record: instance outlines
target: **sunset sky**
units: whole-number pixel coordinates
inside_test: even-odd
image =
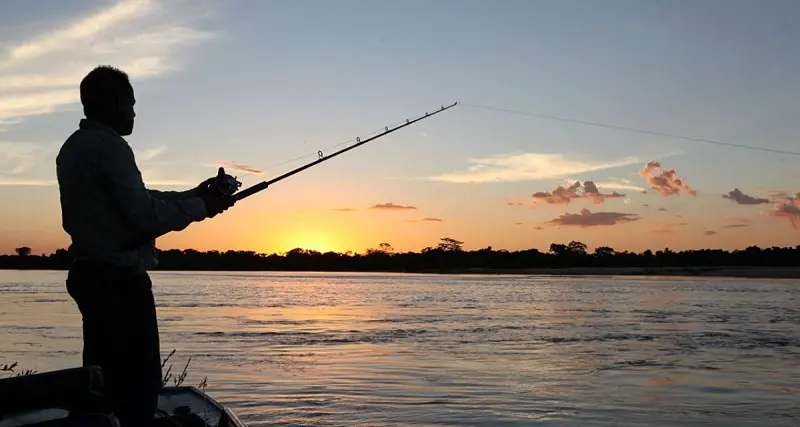
[[[295,248],[359,252],[387,241],[397,250],[418,250],[448,236],[464,241],[466,248],[548,249],[550,243],[580,240],[588,245],[627,250],[797,245],[800,241],[800,156],[744,149],[549,119],[479,107],[485,106],[793,152],[800,152],[800,1],[641,1],[478,1],[466,0],[406,1],[124,1],[53,0],[0,2],[0,253],[27,244],[36,253],[49,253],[70,243],[61,226],[55,171],[55,154],[82,117],[78,87],[81,78],[97,64],[111,64],[129,72],[136,91],[138,117],[130,142],[147,185],[157,189],[188,189],[215,173],[217,166],[239,164],[264,171],[241,178],[246,187],[315,159],[317,151],[404,121],[458,100],[459,106],[310,169],[240,203],[222,215],[159,239],[159,248],[232,249],[280,252]]]

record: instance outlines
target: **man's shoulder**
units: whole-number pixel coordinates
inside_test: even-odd
[[[60,151],[60,156],[71,155],[84,155],[92,153],[101,156],[106,156],[118,153],[126,154],[131,149],[127,142],[120,136],[107,131],[103,129],[91,128],[78,128],[69,135],[63,144]]]

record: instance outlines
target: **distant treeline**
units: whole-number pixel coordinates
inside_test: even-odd
[[[576,241],[565,244],[551,243],[548,253],[533,249],[517,251],[496,250],[491,247],[467,251],[462,248],[463,242],[445,237],[435,246],[425,248],[418,252],[396,252],[389,243],[384,243],[361,254],[313,251],[297,248],[283,254],[264,254],[251,251],[233,251],[159,250],[159,270],[298,271],[379,271],[402,272],[455,272],[472,270],[497,271],[545,268],[596,267],[800,267],[800,246],[762,248],[751,246],[741,250],[728,251],[717,249],[674,251],[667,249],[656,251],[647,250],[640,253],[617,251],[609,247],[599,247],[590,253],[584,243]],[[68,269],[72,261],[70,254],[62,248],[49,255],[33,255],[31,248],[24,247],[16,249],[17,255],[0,255],[0,269]]]

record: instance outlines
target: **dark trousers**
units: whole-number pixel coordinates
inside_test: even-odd
[[[150,426],[157,407],[157,400],[162,378],[160,348],[155,304],[150,279],[147,273],[101,264],[85,264],[77,263],[70,269],[67,281],[67,290],[78,306],[82,316],[83,326],[83,365],[101,366],[103,373],[107,392],[121,427],[135,427]]]

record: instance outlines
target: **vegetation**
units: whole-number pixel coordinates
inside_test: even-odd
[[[36,373],[36,370],[23,370],[18,372],[14,369],[18,366],[18,362],[15,362],[9,365],[9,364],[0,365],[0,372],[10,373],[12,376],[16,377],[30,375]]]
[[[173,381],[173,385],[177,387],[183,385],[184,381],[186,380],[188,367],[191,361],[191,357],[189,357],[181,373],[176,378],[171,375],[172,364],[169,365],[166,372],[163,371],[164,367],[172,356],[176,353],[176,349],[173,349],[167,357],[163,361],[161,366],[162,372],[162,386],[167,386],[171,378]],[[0,372],[8,373],[12,376],[16,377],[30,375],[37,373],[35,370],[23,370],[19,372],[15,370],[18,366],[18,362],[14,362],[11,364],[0,364]],[[205,378],[199,383],[198,388],[204,392],[207,385],[207,377],[203,377]]]
[[[586,244],[578,241],[551,244],[547,252],[531,249],[516,251],[496,250],[491,247],[475,250],[464,250],[462,241],[445,236],[437,245],[424,248],[418,252],[396,252],[389,243],[380,243],[377,248],[369,249],[362,254],[322,252],[297,248],[283,254],[264,254],[251,251],[233,251],[159,250],[159,270],[296,271],[359,271],[426,272],[440,273],[478,271],[485,272],[512,272],[516,270],[551,269],[574,267],[638,267],[642,268],[683,267],[800,267],[800,246],[762,248],[751,246],[741,250],[728,251],[719,249],[709,249],[674,251],[667,249],[641,252],[617,251],[609,247],[596,247],[593,252],[588,251]],[[60,249],[49,255],[32,255],[29,248],[19,248],[16,255],[0,255],[0,269],[68,269],[73,260],[66,250]]]

